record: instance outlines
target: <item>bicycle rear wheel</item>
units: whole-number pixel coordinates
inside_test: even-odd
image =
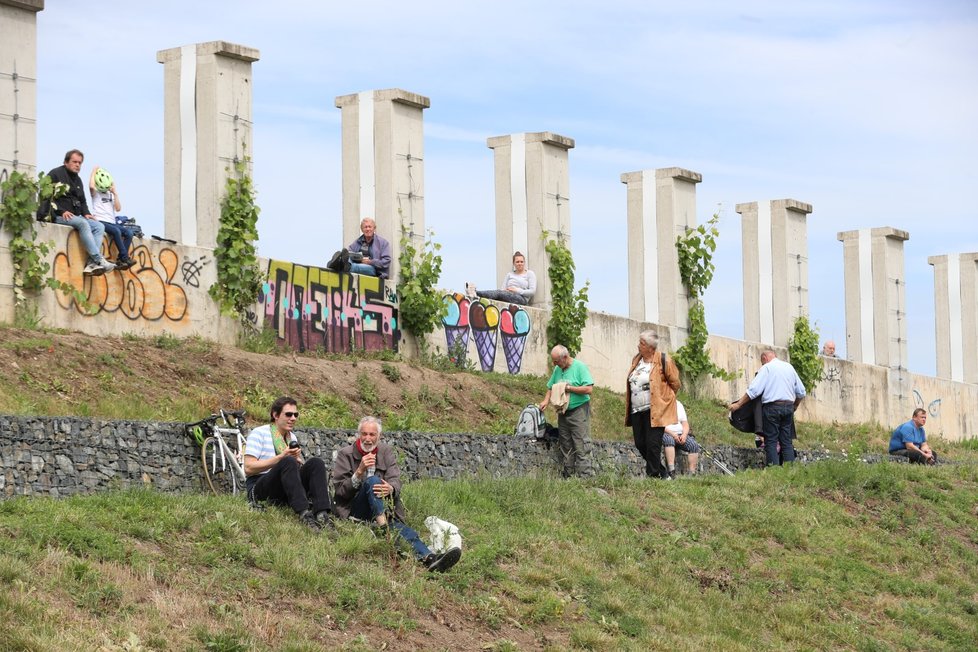
[[[243,490],[243,486],[238,480],[230,460],[226,456],[216,435],[206,439],[201,449],[203,471],[207,485],[215,495],[230,494],[237,494],[239,490]]]

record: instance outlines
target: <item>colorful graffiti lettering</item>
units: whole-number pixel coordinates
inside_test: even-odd
[[[519,374],[527,337],[531,324],[528,313],[522,308],[512,304],[501,310],[488,300],[471,300],[458,293],[446,294],[444,300],[448,310],[443,320],[449,357],[457,364],[466,358],[470,331],[474,340],[482,371],[493,371],[497,347],[497,333],[502,342],[509,374]]]
[[[136,246],[129,256],[137,263],[126,271],[116,271],[100,276],[83,276],[87,257],[76,231],[71,228],[64,249],[56,254],[53,266],[53,275],[56,280],[69,284],[84,294],[93,311],[77,303],[72,295],[57,290],[58,303],[65,309],[75,308],[82,315],[119,312],[131,320],[141,319],[151,321],[166,320],[183,323],[188,319],[188,304],[185,289],[172,282],[178,270],[179,256],[170,248],[161,249],[155,263],[152,252],[144,245]],[[114,245],[108,245],[103,241],[103,255],[109,256],[114,250]]]
[[[268,281],[264,283],[259,298],[264,310],[266,327],[274,330],[279,340],[300,352],[317,347],[329,352],[347,352],[357,349],[371,351],[387,349],[397,350],[400,334],[397,323],[396,294],[389,290],[383,280],[375,277],[338,273],[327,269],[271,260],[268,269]]]

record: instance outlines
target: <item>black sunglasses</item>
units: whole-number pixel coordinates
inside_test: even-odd
[[[297,411],[293,412],[289,411],[286,411],[282,413],[286,418],[291,418],[293,417],[298,418],[299,416],[299,412]]]

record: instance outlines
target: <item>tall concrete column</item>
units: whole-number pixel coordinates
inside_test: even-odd
[[[552,296],[547,267],[544,233],[550,238],[561,238],[570,248],[571,228],[568,151],[575,146],[573,139],[548,132],[514,134],[489,138],[486,145],[494,151],[496,225],[496,251],[497,277],[499,282],[511,268],[511,259],[515,251],[522,251],[526,257],[527,267],[536,273],[537,288],[532,305],[550,306]]]
[[[846,342],[848,360],[903,370],[907,370],[907,312],[905,292],[906,288],[904,272],[904,242],[910,238],[908,232],[889,227],[879,227],[837,233],[837,239],[843,243],[845,286]]]
[[[37,112],[36,87],[37,65],[37,13],[44,9],[44,0],[0,0],[0,182],[7,179],[11,172],[18,171],[36,178],[37,156],[36,118]],[[51,169],[61,162],[52,162]]]
[[[687,228],[696,226],[696,184],[702,181],[702,174],[676,167],[623,173],[620,178],[626,186],[627,199],[629,316],[634,320],[678,327],[682,331],[688,330],[688,295],[680,277],[675,243],[677,236],[684,235]]]
[[[419,244],[425,236],[423,111],[430,107],[430,98],[400,89],[389,89],[363,92],[335,97],[335,106],[341,110],[343,243],[347,244],[360,235],[360,220],[365,217],[374,217],[378,234],[390,241],[392,246],[392,280],[396,276],[403,226]]]
[[[215,248],[220,219],[220,205],[224,197],[226,180],[233,175],[235,163],[252,155],[252,63],[259,59],[258,49],[221,41],[215,41],[158,51],[156,60],[164,65],[164,230],[166,237],[188,245]],[[251,174],[250,161],[246,173]]]
[[[736,211],[741,215],[742,221],[744,327],[746,340],[777,346],[787,346],[792,336],[795,319],[808,314],[809,301],[807,235],[807,215],[813,211],[810,204],[791,199],[782,199],[740,204],[736,205]]]
[[[934,269],[937,376],[959,382],[978,383],[978,253],[964,253],[928,257],[928,262]]]

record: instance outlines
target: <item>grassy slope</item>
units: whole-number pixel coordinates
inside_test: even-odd
[[[335,544],[306,532],[282,512],[252,513],[235,499],[129,492],[66,499],[15,499],[0,503],[0,649],[89,649],[129,645],[129,649],[477,649],[756,649],[968,650],[978,638],[978,473],[971,467],[925,468],[841,462],[657,484],[604,476],[588,483],[534,479],[411,483],[407,497],[414,524],[432,512],[460,525],[467,542],[465,557],[452,573],[432,577],[390,555],[387,543],[350,524]]]

